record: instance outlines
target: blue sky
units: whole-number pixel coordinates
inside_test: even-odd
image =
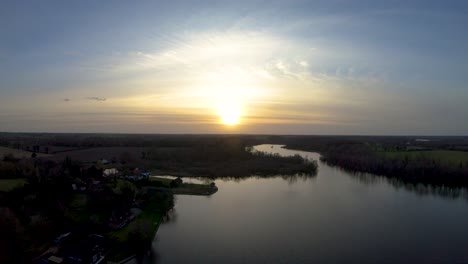
[[[376,134],[467,135],[468,124],[465,120],[468,113],[468,34],[465,27],[468,23],[468,3],[461,1],[147,1],[1,1],[0,13],[0,131],[67,132],[194,133],[353,134]]]

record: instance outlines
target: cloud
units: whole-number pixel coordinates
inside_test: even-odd
[[[100,102],[108,100],[106,98],[96,97],[87,97],[86,99],[88,100]]]
[[[168,81],[176,81],[179,85],[183,82],[195,87],[198,81],[206,85],[213,76],[219,81],[221,72],[223,77],[236,75],[240,72],[249,79],[258,82],[278,80],[301,81],[299,82],[359,79],[363,80],[381,78],[376,71],[379,67],[374,67],[366,62],[367,57],[362,55],[362,50],[356,53],[354,49],[333,45],[326,45],[319,41],[306,42],[301,39],[292,38],[266,31],[230,30],[226,31],[190,32],[157,36],[153,41],[158,48],[151,50],[137,50],[121,53],[115,53],[96,58],[97,61],[91,61],[92,68],[99,78],[114,79],[120,79],[123,75],[135,80],[138,79],[140,83],[162,83]],[[166,83],[157,87],[168,87]],[[223,83],[230,83],[231,78]]]
[[[289,65],[282,65],[281,62],[288,62],[297,57],[306,59],[311,52],[309,46],[275,35],[264,32],[234,30],[225,32],[214,31],[210,32],[197,32],[177,34],[166,37],[162,36],[154,41],[164,44],[155,50],[138,50],[121,54],[115,54],[111,56],[100,58],[98,62],[92,62],[94,69],[100,69],[112,75],[119,76],[123,74],[133,75],[148,75],[159,79],[174,75],[179,79],[182,74],[187,78],[203,78],[208,74],[235,68],[242,71],[248,71],[253,77],[266,79],[286,77],[284,71],[292,72],[292,67],[284,68]],[[278,63],[276,71],[265,74],[272,62]],[[292,75],[299,74],[294,71]]]
[[[304,67],[308,67],[310,65],[305,61],[300,61],[299,64]]]

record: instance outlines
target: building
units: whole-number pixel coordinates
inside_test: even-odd
[[[108,169],[105,169],[103,172],[103,177],[107,178],[108,177],[114,177],[118,176],[119,172],[116,168],[112,168]]]
[[[95,234],[86,235],[75,233],[68,233],[58,237],[56,240],[56,245],[50,249],[40,257],[34,260],[33,263],[37,264],[42,263],[46,264],[47,263],[88,263],[95,264],[106,263],[106,256],[109,250],[107,241],[103,236]]]

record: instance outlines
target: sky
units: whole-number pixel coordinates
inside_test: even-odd
[[[13,132],[191,133],[382,135],[468,135],[468,129],[468,1],[333,1],[195,1],[2,1],[0,5],[0,131]]]

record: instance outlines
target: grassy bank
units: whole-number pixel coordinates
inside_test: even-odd
[[[162,219],[162,214],[155,212],[144,211],[133,221],[123,228],[118,230],[112,231],[108,234],[110,238],[114,241],[118,243],[125,243],[129,241],[130,233],[144,222],[151,222],[151,228],[147,232],[152,234],[156,234],[157,229]]]
[[[120,230],[113,231],[108,234],[109,238],[114,242],[114,247],[108,256],[108,260],[114,262],[119,262],[138,252],[137,246],[140,246],[144,248],[148,247],[148,245],[136,240],[140,239],[135,236],[144,236],[143,238],[144,242],[149,242],[153,239],[162,220],[162,213],[147,211],[143,211],[136,219]],[[137,243],[132,246],[131,243]]]

